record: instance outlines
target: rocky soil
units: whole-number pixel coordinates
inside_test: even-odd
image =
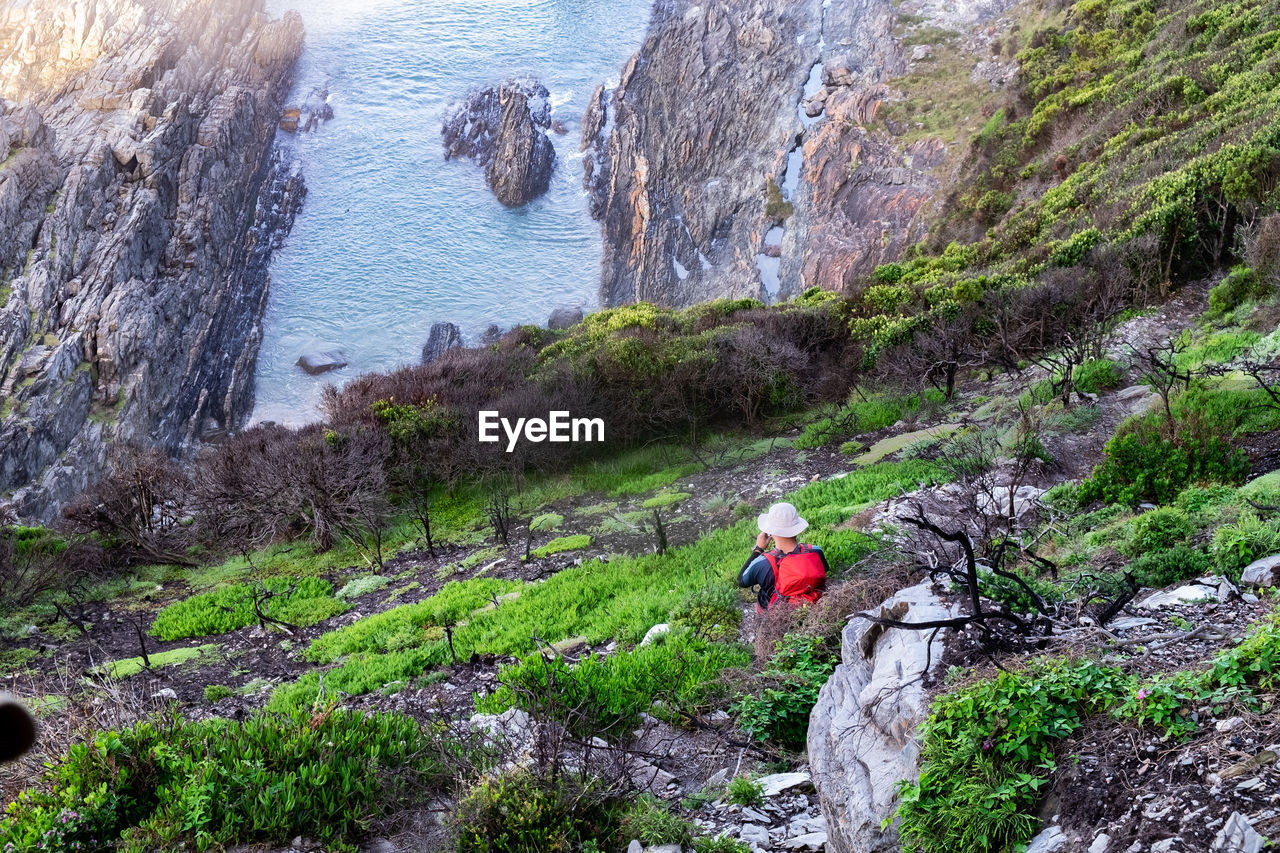
[[[131,442],[178,452],[208,435],[239,427],[250,408],[267,284],[266,257],[302,196],[296,172],[270,158],[270,147],[304,36],[297,13],[271,21],[260,0],[180,0],[162,5],[131,0],[96,0],[71,6],[52,0],[10,0],[0,5],[0,242],[0,493],[12,496],[25,518],[46,520],[104,470],[109,442]]]

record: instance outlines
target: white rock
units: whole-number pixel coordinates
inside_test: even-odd
[[[709,788],[716,787],[724,784],[728,781],[729,771],[727,767],[722,769],[708,777],[703,786]]]
[[[176,701],[178,697],[175,691],[171,688],[163,688],[156,691],[153,695],[156,700]]]
[[[664,844],[648,848],[647,853],[684,853],[680,844]]]
[[[758,824],[747,823],[740,828],[738,836],[741,841],[745,843],[765,847],[770,846],[770,836],[767,828]]]
[[[628,844],[627,853],[644,853],[644,849],[643,846],[639,840],[634,839]]]
[[[741,814],[748,821],[762,823],[766,823],[770,822],[770,818],[766,815],[750,807],[743,806]]]
[[[1166,853],[1174,848],[1174,846],[1178,839],[1176,837],[1167,839],[1154,843],[1150,848],[1151,853]]]
[[[1222,601],[1222,586],[1226,579],[1219,576],[1207,576],[1191,583],[1173,589],[1156,592],[1137,605],[1141,608],[1151,610],[1209,601]]]
[[[761,777],[758,781],[763,790],[764,798],[769,799],[776,797],[785,791],[804,786],[812,786],[812,779],[809,773],[803,772],[793,772],[777,774]]]
[[[1020,519],[1037,509],[1039,499],[1046,490],[1031,486],[1020,486],[1012,490],[1008,485],[992,487],[990,494],[980,493],[975,497],[977,510],[985,515],[1004,517],[1008,517],[1010,513],[1010,504],[1012,495],[1012,517]]]
[[[1252,826],[1247,817],[1238,812],[1233,812],[1214,840],[1211,849],[1212,853],[1260,853],[1266,842]]]
[[[1158,406],[1162,405],[1162,398],[1147,385],[1135,385],[1117,392],[1113,397],[1114,401],[1122,406],[1130,414],[1141,414],[1152,410]]]
[[[1158,620],[1147,617],[1123,617],[1114,619],[1107,624],[1108,628],[1114,631],[1122,631],[1159,624]]]
[[[918,778],[919,745],[913,735],[918,724],[927,716],[928,708],[921,676],[938,668],[944,652],[943,633],[896,628],[883,629],[859,618],[847,623],[842,633],[842,662],[822,689],[811,715],[807,743],[812,775],[827,820],[828,846],[834,850],[856,850],[860,853],[895,853],[899,850],[896,829],[881,829],[882,822],[893,817],[897,803],[895,792],[898,781]],[[949,618],[959,614],[941,603],[927,582],[902,590],[880,606],[886,609],[906,607],[899,620],[910,623]]]
[[[827,841],[827,834],[824,832],[816,832],[794,837],[784,842],[782,846],[790,850],[797,850],[804,849],[817,851],[824,848]]]
[[[1241,585],[1265,588],[1280,586],[1280,554],[1253,561],[1243,570],[1241,578]]]
[[[648,645],[658,637],[670,633],[670,625],[667,623],[659,623],[651,627],[646,633],[640,644],[642,646]]]
[[[1094,840],[1088,849],[1088,853],[1106,853],[1111,840],[1110,836],[1105,833],[1100,833]]]
[[[1032,839],[1025,853],[1055,853],[1068,845],[1068,840],[1061,828],[1054,824],[1045,828]]]
[[[1230,732],[1244,723],[1243,718],[1238,716],[1221,720],[1215,723],[1215,730],[1219,732]]]

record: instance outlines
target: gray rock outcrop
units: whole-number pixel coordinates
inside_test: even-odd
[[[562,307],[553,310],[549,316],[547,323],[548,330],[564,330],[584,320],[584,313],[581,308],[574,308]]]
[[[448,350],[463,347],[461,331],[454,323],[440,322],[432,325],[426,342],[422,350],[421,363],[425,365],[435,361]]]
[[[881,829],[882,822],[894,815],[897,782],[918,777],[919,746],[915,738],[916,727],[928,716],[924,680],[938,669],[942,657],[944,636],[930,637],[933,632],[881,627],[856,618],[845,627],[842,638],[842,661],[822,689],[811,715],[807,743],[813,781],[827,819],[827,849],[833,853],[886,853],[899,850],[894,828]],[[900,591],[880,607],[903,622],[923,622],[959,615],[941,601],[926,582]]]
[[[341,350],[331,347],[325,347],[305,352],[298,358],[296,365],[310,375],[318,375],[347,366],[348,361],[345,355]]]
[[[541,83],[526,79],[511,79],[497,86],[482,89],[457,106],[445,121],[442,129],[446,158],[468,157],[485,170],[486,181],[500,202],[511,207],[523,205],[547,192],[555,162],[555,149],[547,133],[551,126],[549,92]]]
[[[1265,588],[1276,586],[1280,586],[1280,554],[1263,558],[1255,561],[1246,566],[1241,575],[1241,585]]]
[[[57,0],[0,0],[0,44],[13,47],[0,68],[0,404],[0,495],[11,494],[24,517],[46,520],[104,470],[106,443],[118,440],[179,452],[209,433],[238,426],[249,413],[266,293],[266,261],[277,225],[290,217],[289,204],[257,209],[260,189],[274,176],[283,201],[301,198],[295,175],[271,159],[270,148],[303,39],[302,20],[293,12],[271,21],[261,0],[182,0],[161,4],[131,0],[90,0],[70,6]]]

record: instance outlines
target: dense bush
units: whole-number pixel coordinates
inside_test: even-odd
[[[1086,393],[1096,394],[1103,390],[1118,386],[1123,379],[1125,374],[1123,367],[1112,360],[1105,359],[1090,359],[1077,366],[1074,371],[1074,382],[1077,389]]]
[[[1242,569],[1255,560],[1280,552],[1280,533],[1274,524],[1262,521],[1254,512],[1244,512],[1235,522],[1221,526],[1214,533],[1212,548],[1214,562],[1219,571],[1235,580],[1239,579]]]
[[[739,695],[732,709],[738,714],[738,725],[759,739],[771,741],[794,750],[804,750],[807,735],[809,717],[820,690],[832,673],[838,661],[838,655],[823,638],[788,634],[778,645],[775,653],[761,675],[759,685],[753,684],[750,691]]]
[[[1135,582],[1144,587],[1161,588],[1184,581],[1204,576],[1210,573],[1210,560],[1202,551],[1182,545],[1177,545],[1167,550],[1161,550],[1141,554],[1130,566]]]
[[[1197,532],[1197,527],[1183,511],[1175,507],[1160,507],[1142,514],[1134,521],[1132,534],[1125,548],[1126,552],[1132,556],[1139,556],[1157,551],[1167,550],[1180,543],[1184,542]]]
[[[604,849],[595,843],[599,840],[611,838],[616,830],[619,808],[612,793],[593,783],[568,774],[543,777],[519,770],[485,778],[476,784],[458,801],[453,819],[459,853],[595,853]]]
[[[1271,288],[1254,270],[1245,266],[1235,266],[1221,282],[1212,288],[1209,294],[1209,303],[1211,310],[1220,313],[1225,313],[1235,308],[1247,300],[1261,298],[1269,294]]]
[[[1201,413],[1191,413],[1171,425],[1162,412],[1127,420],[1105,447],[1105,460],[1081,486],[1080,496],[1083,501],[1098,499],[1133,506],[1144,500],[1160,504],[1172,502],[1186,486],[1206,482],[1241,483],[1248,474],[1248,463],[1244,454],[1230,445],[1230,431]]]
[[[133,852],[189,846],[199,852],[235,843],[269,842],[283,845],[299,834],[339,846],[355,841],[374,819],[388,814],[443,782],[427,737],[413,719],[394,715],[371,716],[336,710],[317,716],[260,714],[241,722],[215,718],[195,722],[168,715],[121,731],[103,732],[75,746],[47,772],[43,788],[24,791],[0,820],[0,850],[120,850]]]
[[[673,610],[671,616],[673,625],[687,628],[696,636],[714,640],[736,640],[742,620],[742,610],[736,587],[722,582],[708,584],[689,593]]]

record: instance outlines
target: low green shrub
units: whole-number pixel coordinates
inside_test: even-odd
[[[742,612],[736,586],[721,582],[708,584],[689,593],[672,611],[672,624],[688,628],[694,635],[708,639],[719,640],[735,639],[738,635],[742,620]]]
[[[1117,668],[1099,667],[1092,662],[1039,661],[1021,672],[1000,672],[996,677],[939,697],[922,729],[921,773],[918,781],[901,783],[899,812],[903,850],[924,853],[951,853],[955,851],[1006,851],[1030,839],[1038,822],[1032,813],[1054,763],[1054,743],[1076,731],[1085,715],[1104,710],[1109,699],[1122,693],[1126,678]]]
[[[1144,500],[1159,504],[1170,503],[1187,486],[1204,482],[1241,483],[1250,469],[1245,455],[1231,446],[1228,440],[1230,431],[1204,417],[1194,416],[1176,424],[1171,438],[1164,413],[1127,420],[1105,447],[1105,459],[1082,485],[1080,495],[1085,502],[1097,499],[1132,506]]]
[[[695,711],[725,691],[719,676],[727,668],[746,666],[751,656],[745,647],[711,642],[676,630],[644,646],[606,656],[591,654],[572,667],[561,658],[548,661],[538,653],[499,671],[500,689],[475,701],[480,713],[499,713],[513,706],[535,711],[529,702],[544,701],[543,709],[585,737],[627,729],[639,719],[640,712],[663,712],[653,706],[660,701],[665,708]]]
[[[685,492],[667,492],[645,500],[642,504],[642,508],[649,509],[662,508],[678,504],[688,499],[692,494]]]
[[[181,647],[149,654],[145,660],[140,656],[118,660],[102,664],[96,671],[104,674],[113,679],[123,679],[139,673],[146,669],[155,669],[187,663],[201,656],[215,652],[220,648],[218,644],[206,644],[194,647]]]
[[[205,686],[204,693],[206,701],[210,703],[215,703],[235,695],[235,691],[231,688],[224,685],[213,684]]]
[[[761,683],[772,684],[738,696],[733,706],[740,727],[760,740],[768,740],[791,749],[800,750],[805,746],[809,717],[820,690],[832,673],[838,661],[838,654],[828,646],[824,638],[789,634],[777,644],[774,654],[762,674]]]
[[[457,803],[453,819],[459,853],[584,853],[601,850],[596,841],[614,837],[617,824],[617,807],[610,793],[597,783],[562,774],[541,778],[524,771],[515,771],[485,778],[473,786]]]
[[[235,584],[195,595],[165,607],[156,617],[150,629],[151,634],[162,640],[168,641],[223,633],[251,625],[258,621],[253,604],[255,588],[249,584]],[[262,607],[269,617],[304,628],[349,609],[349,605],[333,598],[333,588],[329,582],[313,577],[305,577],[293,582],[278,578],[265,581],[262,585],[270,594]]]
[[[705,836],[695,839],[692,846],[694,853],[751,853],[751,848],[744,843],[722,834],[714,837]]]
[[[533,518],[529,524],[529,529],[533,531],[551,531],[559,529],[564,522],[564,516],[556,513],[543,513]]]
[[[731,804],[754,807],[762,804],[764,800],[764,788],[756,779],[744,776],[736,776],[727,784],[726,798]]]
[[[589,546],[591,542],[590,534],[578,534],[556,538],[538,548],[532,550],[532,555],[541,558],[564,552],[583,549]]]
[[[382,589],[388,586],[391,582],[390,578],[376,574],[374,575],[366,575],[353,579],[347,583],[335,594],[335,598],[345,602]]]
[[[1206,575],[1210,572],[1210,562],[1208,556],[1199,550],[1182,545],[1177,545],[1167,550],[1155,551],[1141,555],[1132,563],[1129,569],[1132,573],[1136,583],[1143,587],[1162,588],[1177,583]]]
[[[1167,550],[1187,540],[1197,532],[1196,526],[1183,510],[1174,507],[1160,507],[1144,513],[1136,518],[1133,524],[1133,532],[1124,549],[1129,556],[1138,556],[1153,552]]]
[[[1243,568],[1255,560],[1280,552],[1280,533],[1273,524],[1262,521],[1253,511],[1245,511],[1235,522],[1221,526],[1214,533],[1211,549],[1214,563],[1221,572],[1234,580],[1238,580]]]
[[[1033,598],[1022,585],[1011,579],[997,575],[991,572],[982,572],[979,577],[979,589],[981,594],[988,598],[1005,604],[1015,611],[1021,613],[1029,613],[1038,612]],[[1023,581],[1036,594],[1050,606],[1063,600],[1066,594],[1063,588],[1057,584],[1028,574],[1019,574]]]
[[[651,794],[643,793],[623,809],[617,835],[621,844],[635,838],[647,846],[672,844],[686,847],[693,843],[695,828],[691,822],[673,813],[666,803]]]
[[[192,722],[170,714],[118,731],[106,731],[75,745],[45,774],[42,787],[22,792],[0,821],[0,850],[97,850],[110,848],[135,853],[156,849],[221,849],[224,845],[265,842],[280,845],[301,834],[348,850],[372,820],[388,814],[446,781],[430,756],[429,738],[412,718],[394,715],[374,716],[335,709],[321,716],[258,714],[241,722],[217,718]]]
[[[1109,359],[1102,358],[1088,360],[1074,368],[1074,383],[1076,388],[1081,391],[1092,394],[1097,394],[1104,390],[1118,386],[1123,381],[1125,374],[1123,366]]]
[[[1246,266],[1235,266],[1221,282],[1210,290],[1209,297],[1210,311],[1221,314],[1227,313],[1247,300],[1265,298],[1269,293],[1270,289],[1265,281],[1252,269]]]

